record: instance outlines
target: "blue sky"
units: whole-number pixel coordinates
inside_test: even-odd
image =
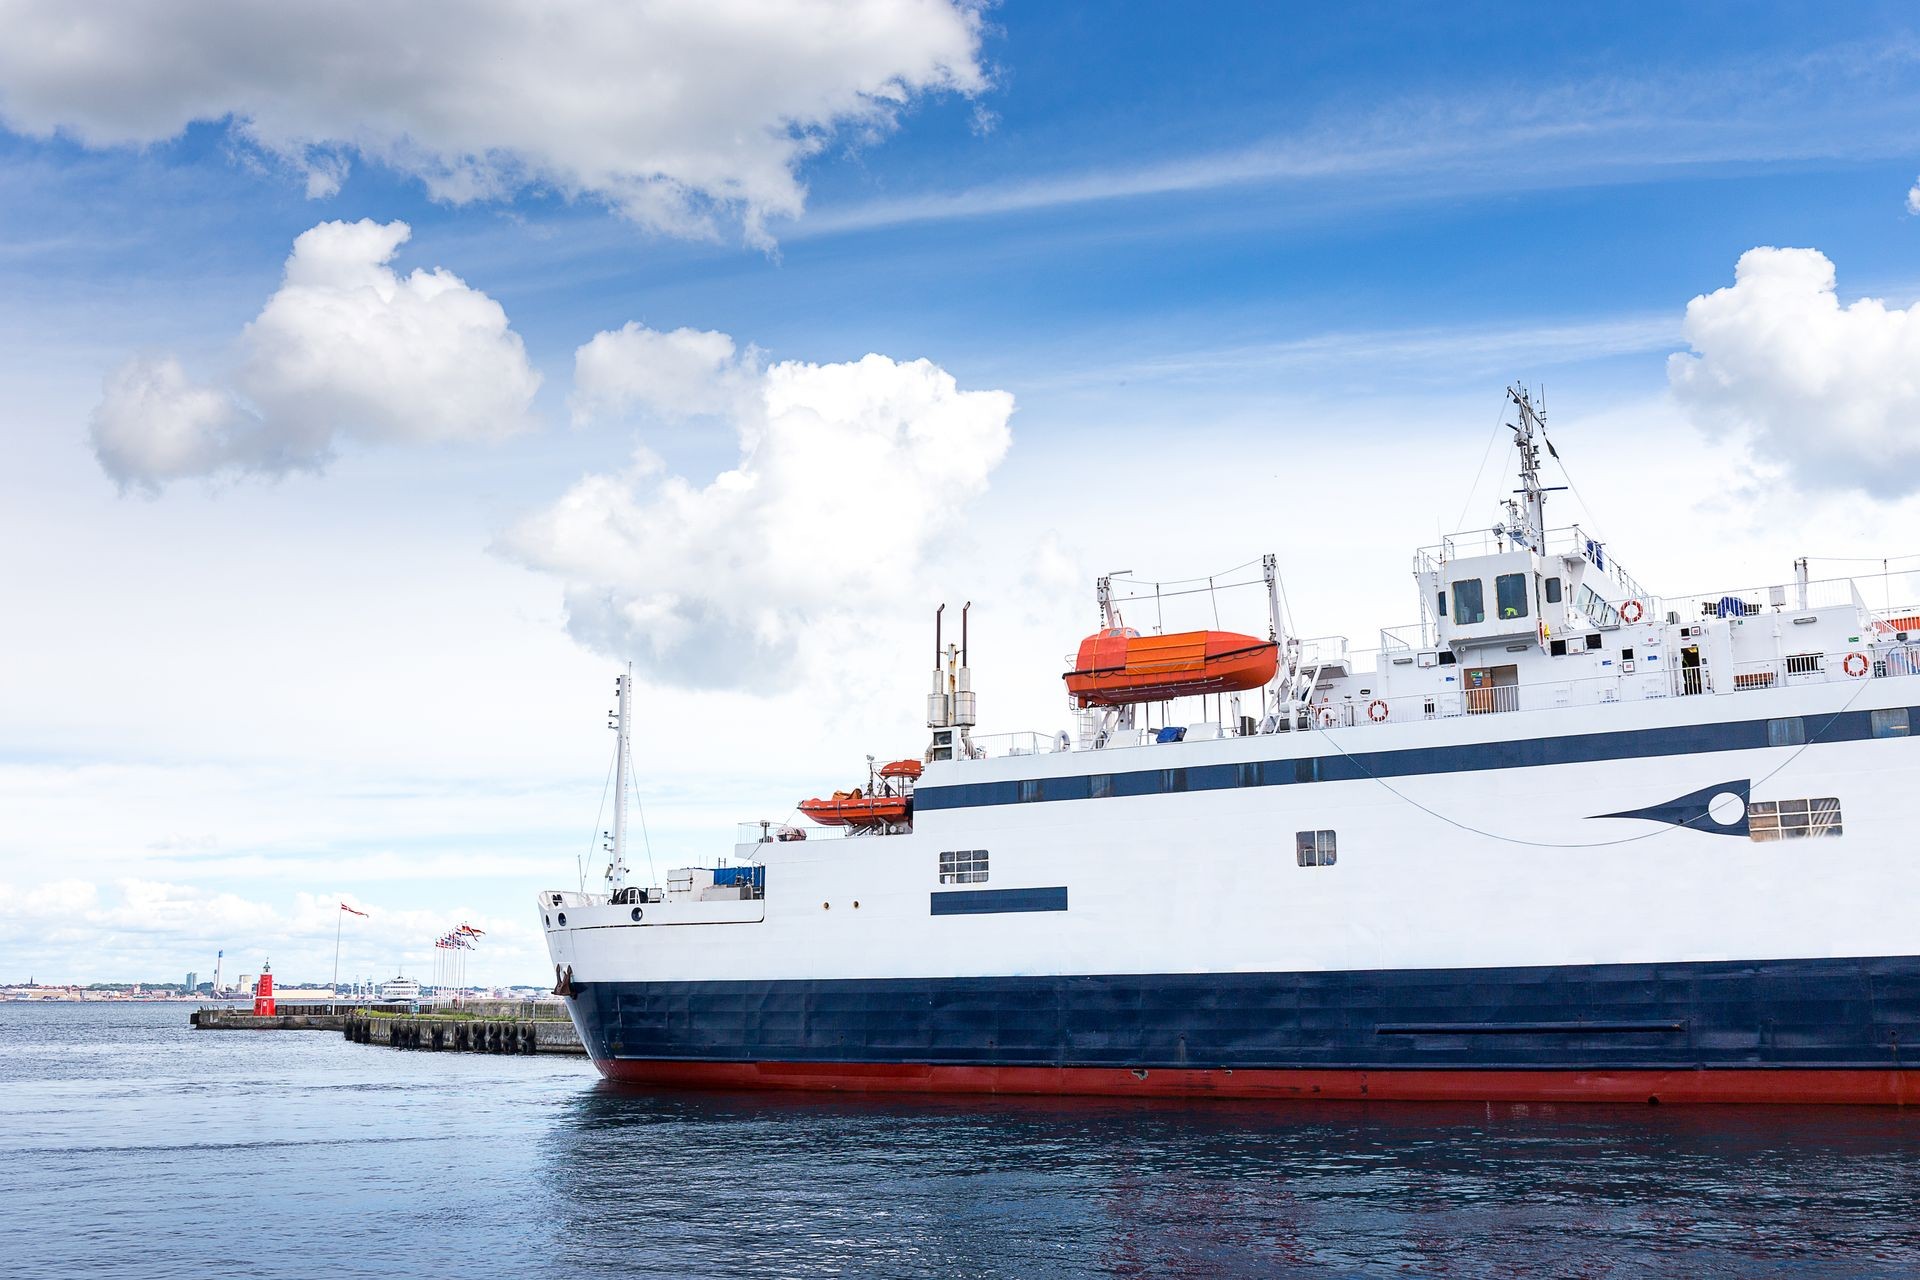
[[[643,219],[584,173],[579,138],[541,135],[542,76],[518,122],[395,89],[357,121],[268,18],[181,76],[34,69],[64,17],[55,5],[5,0],[26,53],[0,59],[0,506],[17,621],[0,642],[0,790],[20,816],[0,838],[0,977],[204,974],[213,945],[330,962],[330,901],[347,896],[376,912],[368,949],[411,965],[440,915],[485,916],[500,940],[481,977],[539,979],[528,900],[588,843],[607,748],[596,719],[617,658],[637,661],[646,704],[676,745],[645,761],[654,831],[692,862],[723,852],[732,822],[844,782],[865,751],[912,753],[923,615],[941,599],[978,598],[1000,641],[984,698],[1014,729],[1058,727],[1056,658],[1077,640],[1092,574],[1122,561],[1174,578],[1279,550],[1299,609],[1359,638],[1409,615],[1404,553],[1494,491],[1474,476],[1508,380],[1545,384],[1584,498],[1639,576],[1683,589],[1779,574],[1788,555],[1866,537],[1874,554],[1904,552],[1914,464],[1905,310],[1920,287],[1908,193],[1920,171],[1920,25],[1899,5],[1684,7],[1002,5],[979,11],[901,0],[898,28],[857,60],[826,47],[809,75],[902,76],[894,106],[825,109],[806,126],[820,143],[775,160],[806,195],[790,208],[763,164],[698,152],[713,105],[641,120],[709,226]],[[596,476],[601,500],[659,514],[664,474],[698,490],[741,461],[743,422],[633,381],[611,412],[574,415],[576,348],[626,324],[731,335],[738,357],[715,375],[750,400],[780,362],[931,361],[964,393],[1007,392],[1015,412],[913,386],[970,417],[967,482],[897,513],[821,482],[802,438],[786,475],[854,545],[911,527],[898,590],[875,597],[840,570],[783,598],[758,678],[694,688],[645,631],[589,627],[584,600],[677,601],[676,626],[713,618],[772,588],[648,580],[687,547],[663,537],[583,568],[581,535],[533,525]],[[268,385],[255,331],[298,237],[323,222],[408,223],[394,268],[444,269],[505,313],[488,351],[540,385],[483,440],[326,420],[326,387]],[[96,454],[114,370],[166,357],[266,432],[342,431],[308,466],[220,460],[122,491]],[[1743,283],[1714,328],[1688,329],[1688,302],[1734,284],[1735,262],[1763,245],[1817,250],[1838,272],[1837,299],[1884,298],[1884,311],[1833,314],[1813,258],[1776,259],[1787,295]],[[482,199],[436,196],[412,126],[503,149],[515,162]],[[821,745],[757,758],[743,724],[799,716]],[[783,30],[772,20],[720,30],[714,55],[749,61]],[[581,74],[581,94],[635,95],[656,40],[635,29],[629,84]],[[168,32],[166,7],[132,6],[120,32],[132,53]],[[794,637],[859,635],[868,646],[837,664]],[[381,41],[434,48],[431,15]],[[337,191],[309,196],[314,155],[336,164]],[[1711,376],[1676,383],[1668,357],[1690,351]],[[1818,366],[1789,387],[1767,370]]]

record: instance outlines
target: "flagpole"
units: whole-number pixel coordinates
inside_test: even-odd
[[[332,984],[337,995],[338,973],[341,933],[345,911],[343,903],[341,909],[336,911],[336,951],[333,969],[333,977]]]

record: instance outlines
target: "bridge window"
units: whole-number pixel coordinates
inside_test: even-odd
[[[1907,708],[1880,709],[1871,711],[1871,726],[1873,737],[1880,738],[1909,736],[1910,732],[1909,712]]]
[[[1454,622],[1460,625],[1471,625],[1483,622],[1485,618],[1483,583],[1477,579],[1454,581],[1452,588],[1454,599]]]
[[[1770,802],[1753,802],[1748,805],[1749,831],[1752,841],[1769,842],[1785,839],[1842,836],[1843,828],[1841,805],[1837,798],[1817,798]]]
[[[1299,831],[1296,837],[1297,864],[1302,867],[1333,866],[1337,860],[1336,834],[1333,830]]]
[[[969,884],[986,882],[989,877],[989,851],[982,849],[972,850],[942,851],[939,855],[939,884]]]
[[[1528,575],[1520,573],[1498,575],[1496,579],[1496,603],[1499,619],[1508,620],[1527,617],[1529,612],[1528,589]]]

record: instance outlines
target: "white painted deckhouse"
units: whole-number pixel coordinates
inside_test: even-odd
[[[1908,573],[1816,580],[1802,560],[1780,584],[1665,597],[1639,584],[1581,529],[1549,530],[1539,466],[1546,426],[1525,392],[1511,391],[1521,484],[1496,527],[1419,551],[1413,564],[1421,621],[1381,632],[1377,651],[1288,634],[1273,556],[1262,561],[1268,635],[1138,633],[1112,581],[1099,584],[1102,624],[1066,674],[1079,732],[980,738],[965,642],[936,647],[928,748],[802,810],[827,826],[751,823],[729,855],[645,886],[628,883],[619,816],[605,892],[543,891],[538,903],[559,987],[594,1061],[615,1080],[772,1088],[1238,1096],[1897,1103],[1920,1100],[1920,741],[1920,608]],[[621,679],[619,763],[626,773],[626,677]]]

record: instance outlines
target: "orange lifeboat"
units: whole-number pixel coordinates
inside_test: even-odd
[[[856,788],[850,791],[836,791],[830,799],[815,798],[800,802],[798,808],[803,815],[822,825],[860,828],[906,822],[911,814],[911,798],[907,796],[881,794],[869,795]]]
[[[1064,674],[1067,689],[1079,707],[1118,706],[1196,695],[1237,692],[1261,688],[1275,677],[1278,667],[1278,645],[1273,641],[1225,631],[1201,631],[1146,637],[1129,628],[1115,627],[1098,632],[1081,643],[1073,670]]]
[[[881,767],[878,771],[880,777],[886,779],[898,779],[917,780],[923,772],[923,763],[917,759],[905,759],[892,762]]]

